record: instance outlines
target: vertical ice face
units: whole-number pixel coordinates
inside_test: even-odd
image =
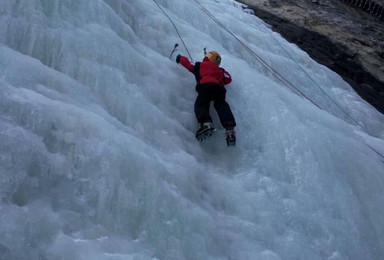
[[[203,55],[203,48],[216,49],[223,56],[222,65],[232,74],[234,81],[227,89],[227,98],[237,119],[238,147],[227,150],[217,115],[212,111],[218,131],[207,143],[199,144],[193,139],[196,126],[193,110],[195,96],[193,75],[167,58],[174,44],[180,40],[172,24],[151,0],[5,0],[0,5],[0,259],[232,259],[380,259],[384,257],[384,211],[381,204],[384,198],[384,170],[382,158],[368,147],[367,143],[383,153],[384,118],[356,95],[341,78],[313,61],[303,52],[274,33],[260,20],[236,7],[231,0],[200,1],[209,11],[258,55],[318,104],[323,110],[294,94],[270,74],[241,44],[206,15],[195,1],[157,0],[177,26],[194,60],[199,61]],[[186,50],[180,45],[178,52],[187,56]]]

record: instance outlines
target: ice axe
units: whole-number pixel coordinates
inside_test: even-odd
[[[177,43],[175,43],[174,47],[169,57],[170,60],[172,60],[172,57],[173,53],[178,49],[176,48],[180,45]]]

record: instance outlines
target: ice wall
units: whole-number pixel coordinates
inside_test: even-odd
[[[194,96],[194,76],[167,58],[175,42],[180,42],[174,27],[152,0],[5,0],[0,4],[0,259],[176,259],[382,259],[384,255],[384,174],[383,159],[368,147],[367,143],[379,151],[384,151],[384,118],[362,99],[337,75],[313,61],[294,45],[288,43],[257,18],[235,7],[232,1],[200,1],[210,12],[267,62],[315,101],[323,110],[294,94],[279,82],[232,37],[207,16],[196,2],[184,0],[157,0],[177,26],[194,60],[201,60],[204,46],[222,53],[222,65],[232,74],[234,81],[228,88],[227,98],[237,119],[238,143],[236,149],[227,149],[217,116],[213,113],[218,132],[204,144],[195,143],[194,132],[197,127],[193,112]],[[178,53],[188,55],[181,46]]]

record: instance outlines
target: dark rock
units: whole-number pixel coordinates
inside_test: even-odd
[[[384,82],[383,53],[379,44],[383,40],[381,28],[373,18],[363,16],[370,16],[364,12],[356,17],[348,12],[348,7],[344,11],[341,3],[330,2],[308,1],[296,1],[291,5],[282,0],[274,0],[272,5],[268,0],[264,1],[262,7],[258,5],[256,0],[241,0],[242,4],[247,4],[259,18],[272,26],[273,30],[281,34],[287,40],[294,43],[309,54],[313,59],[329,68],[337,73],[354,88],[357,93],[379,111],[384,113]],[[316,6],[316,10],[310,7]],[[364,20],[364,24],[358,23]]]

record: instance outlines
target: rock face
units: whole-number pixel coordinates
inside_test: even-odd
[[[343,2],[349,4],[349,5],[363,10],[371,14],[372,15],[379,17],[382,20],[384,20],[384,1],[380,0],[375,0],[377,1],[371,0],[340,0]]]
[[[333,70],[345,79],[355,90],[359,95],[381,112],[384,113],[384,23],[380,16],[384,0],[367,1],[359,0],[342,0],[338,1],[316,0],[240,0],[240,2],[249,6],[260,19],[273,26],[274,30],[279,33],[289,41],[295,43],[315,60]],[[375,12],[369,12],[363,3],[376,3]]]
[[[352,6],[363,10],[371,14],[372,15],[376,16],[383,20],[384,20],[384,7],[383,3],[384,1],[376,0],[377,1],[371,0],[340,0],[343,2],[348,4]]]

